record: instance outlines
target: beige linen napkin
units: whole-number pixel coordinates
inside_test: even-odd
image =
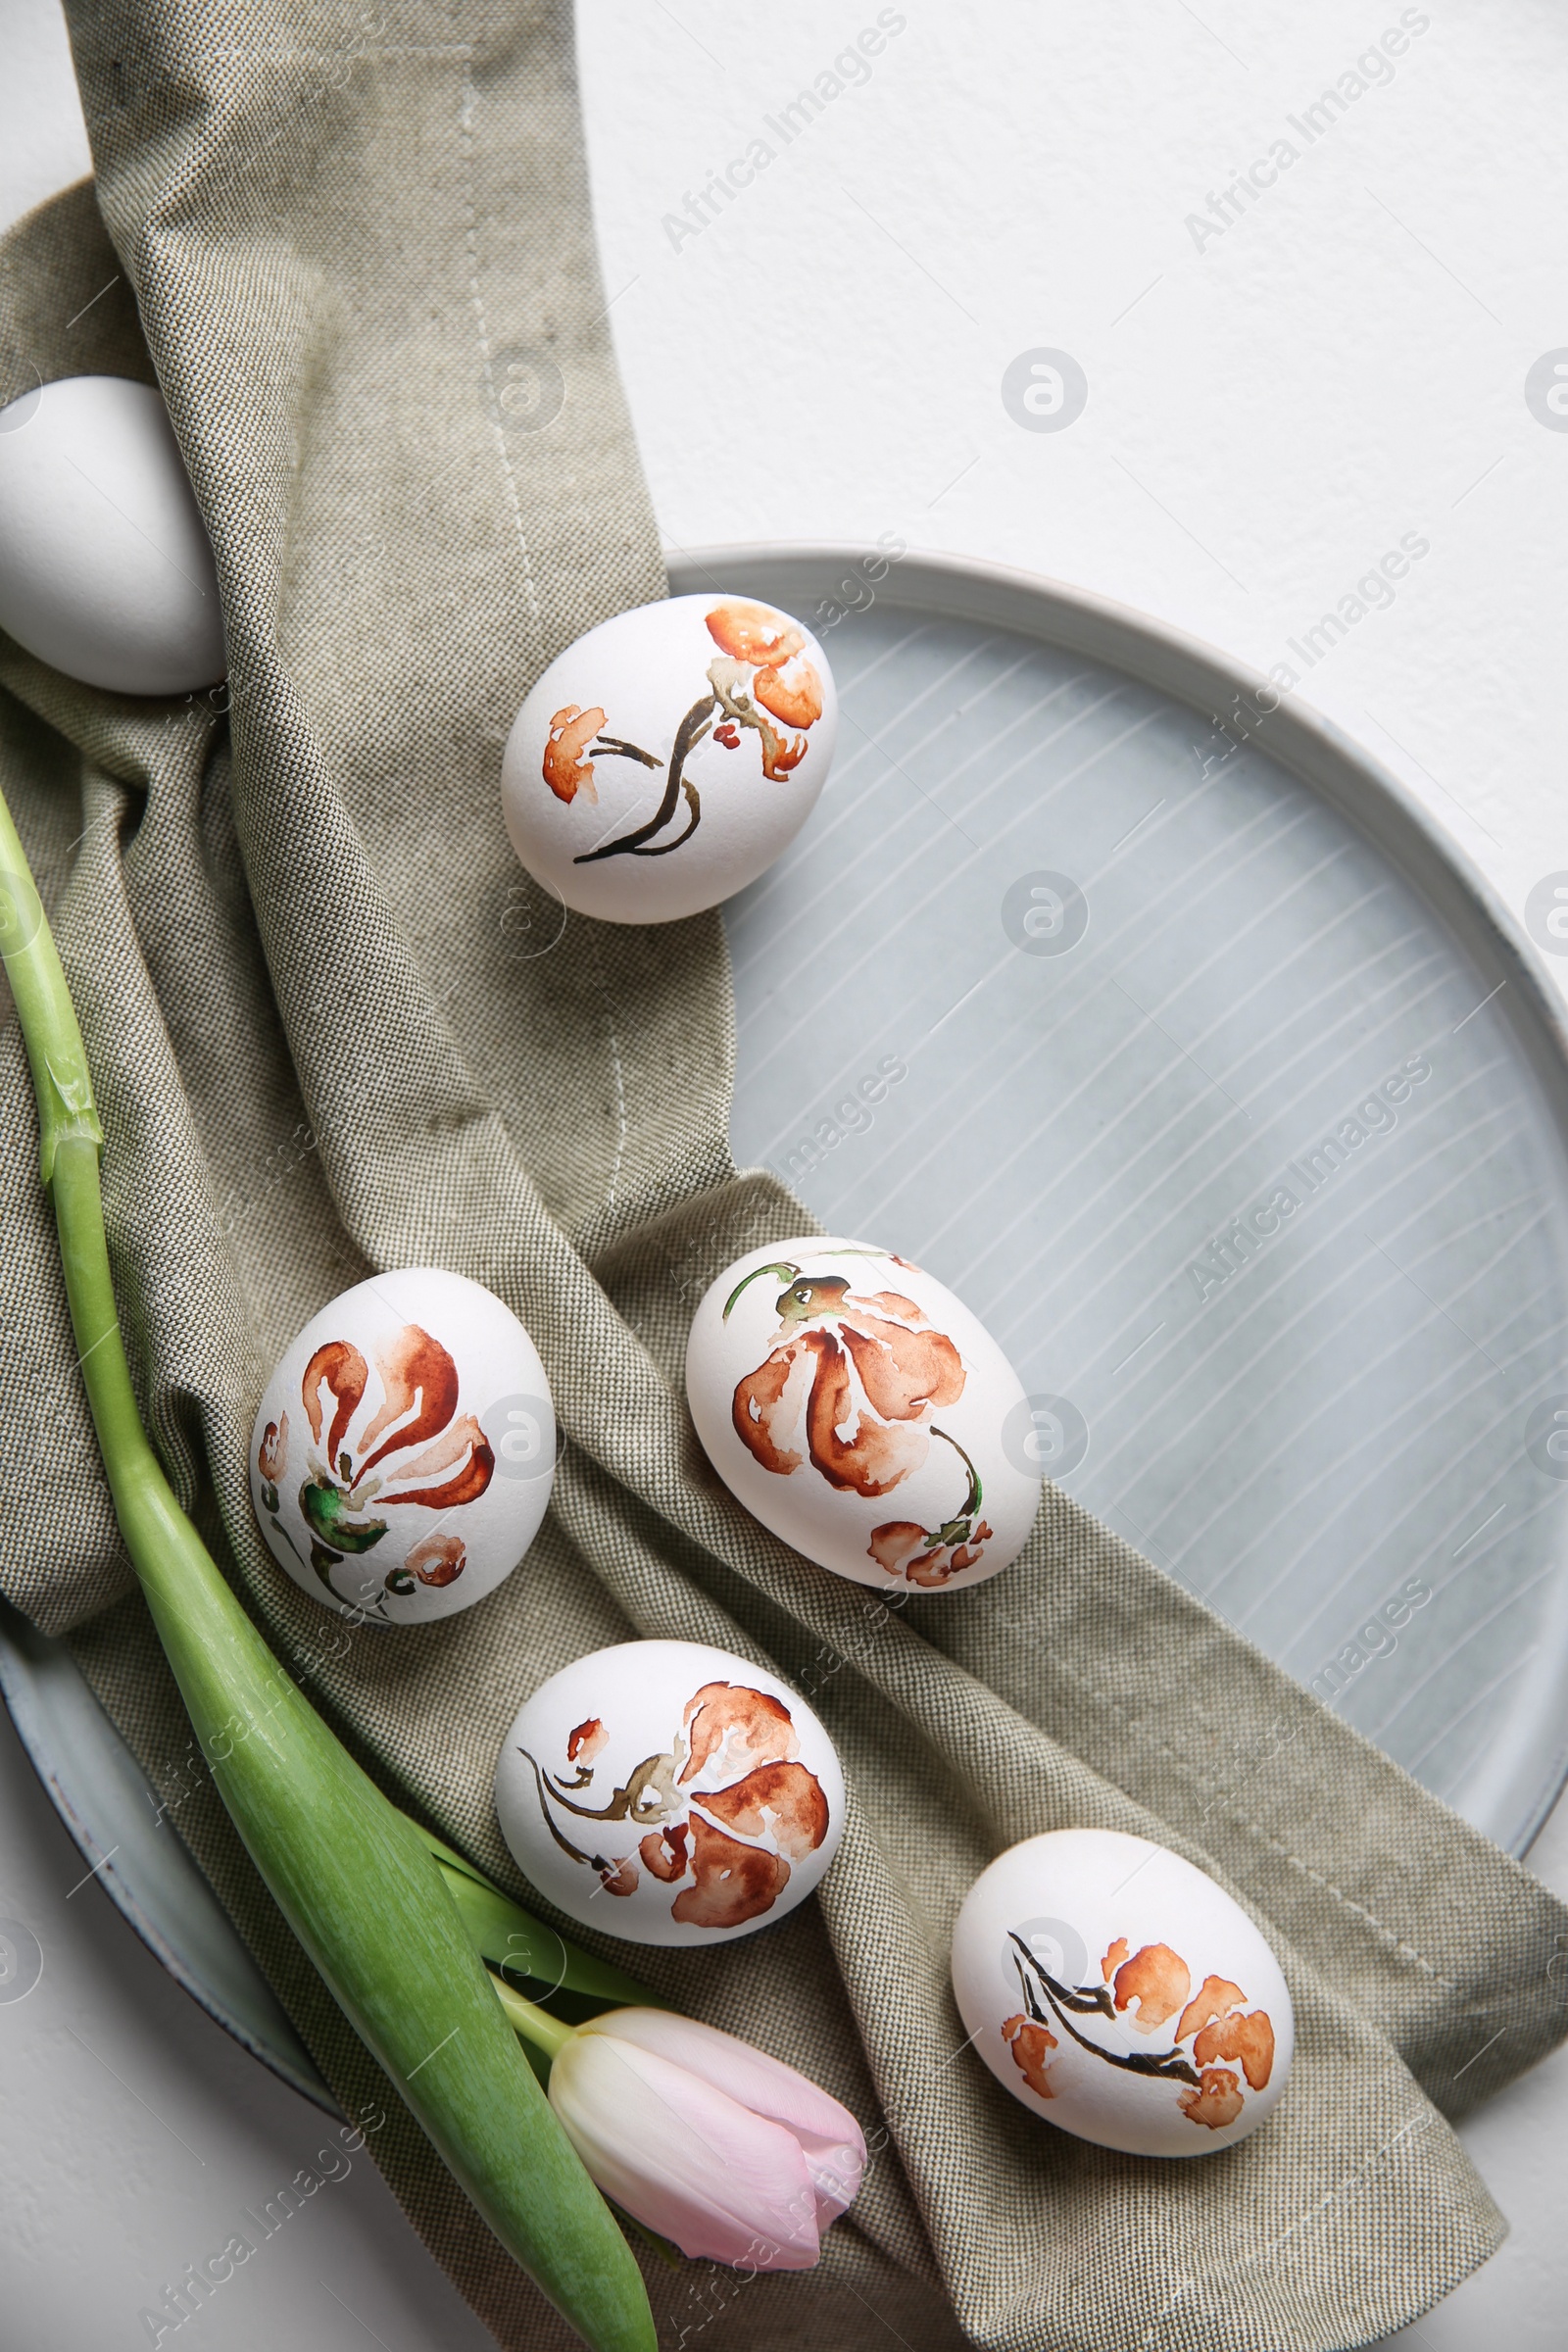
[[[0,251],[0,362],[10,380],[157,369],[217,553],[230,645],[230,694],[142,705],[73,685],[0,639],[0,770],[51,906],[100,1088],[113,1261],[145,1408],[164,1458],[268,1637],[386,1789],[527,1898],[498,1836],[489,1788],[501,1733],[529,1690],[582,1650],[638,1634],[709,1641],[769,1662],[808,1691],[840,1748],[853,1794],[845,1845],[819,1898],[768,1933],[700,1955],[613,1951],[683,2005],[804,2067],[862,2117],[876,2152],[864,2191],[812,2275],[760,2279],[649,2263],[662,2338],[672,2347],[1050,2346],[1057,2352],[1336,2352],[1414,2319],[1498,2244],[1500,2219],[1445,2121],[1544,2054],[1568,2025],[1568,1916],[1540,1886],[1065,1496],[1049,1489],[1029,1551],[992,1585],[898,1610],[807,1565],[741,1513],[702,1462],[680,1398],[680,1350],[694,1301],[727,1260],[807,1221],[771,1178],[736,1173],[726,1148],[733,1004],[719,917],[637,931],[559,916],[511,857],[496,789],[505,731],[539,668],[590,623],[663,590],[656,538],[612,366],[591,235],[565,0],[420,0],[361,15],[282,0],[85,0],[69,8],[104,219],[86,187],[33,215]],[[1233,1888],[1278,1948],[1298,2004],[1298,2057],[1275,2119],[1245,2144],[1191,2164],[1139,2163],[1035,2122],[964,2049],[945,1972],[951,1920],[973,1876],[1011,1840],[1077,1822],[1136,1830],[1188,1854]],[[489,1284],[525,1320],[547,1363],[566,1440],[548,1524],[522,1571],[472,1610],[425,1630],[362,1631],[335,1656],[336,1624],[276,1571],[251,1518],[245,1450],[264,1377],[302,1321],[373,1268],[438,1262]],[[120,1549],[74,1363],[15,1023],[0,1030],[0,1263],[4,1263],[0,1581],[39,1627],[64,1635],[156,1785],[189,1792],[172,1813],[347,2107],[386,2108],[373,2148],[424,2240],[511,2352],[562,2345],[563,2329],[477,2220],[311,1973],[205,1785],[185,1771],[188,1730]]]

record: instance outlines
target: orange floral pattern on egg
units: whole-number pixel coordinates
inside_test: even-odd
[[[474,1415],[459,1412],[460,1379],[455,1359],[443,1344],[417,1324],[409,1323],[373,1342],[368,1355],[345,1338],[330,1339],[315,1349],[300,1380],[300,1399],[310,1436],[298,1503],[310,1542],[309,1565],[331,1597],[382,1615],[386,1593],[406,1598],[421,1584],[438,1590],[454,1583],[466,1567],[466,1541],[457,1530],[437,1531],[413,1544],[401,1561],[349,1596],[332,1580],[345,1561],[373,1552],[395,1523],[386,1515],[402,1506],[425,1506],[449,1515],[479,1499],[489,1489],[495,1465],[492,1449]],[[288,1414],[266,1424],[257,1445],[257,1470],[270,1527],[306,1565],[278,1515],[290,1450]]]
[[[847,1277],[781,1261],[756,1268],[737,1285],[723,1310],[725,1321],[750,1283],[769,1277],[787,1283],[774,1303],[779,1320],[762,1360],[737,1382],[731,1401],[731,1426],[760,1468],[781,1478],[807,1469],[840,1493],[880,1499],[923,1467],[934,1437],[953,1450],[963,1464],[967,1488],[952,1516],[933,1529],[911,1519],[891,1519],[871,1529],[865,1554],[889,1575],[916,1587],[935,1588],[980,1563],[994,1532],[982,1515],[982,1480],[968,1452],[934,1417],[963,1396],[968,1377],[958,1348],[909,1298],[892,1289],[858,1295]]]
[[[663,775],[662,792],[653,813],[612,838],[583,850],[572,861],[583,865],[617,857],[661,858],[680,849],[702,822],[701,797],[686,766],[705,739],[734,754],[750,734],[758,739],[761,779],[772,784],[788,777],[807,756],[809,730],[823,717],[824,684],[807,650],[806,633],[785,615],[747,600],[726,597],[708,609],[704,622],[718,654],[708,663],[705,686],[675,726],[665,753],[610,732],[607,705],[567,703],[551,715],[541,762],[542,780],[559,801],[569,806],[580,797],[597,805],[596,760],[622,759]]]
[[[1123,1935],[1109,1942],[1098,1982],[1071,1985],[1054,1978],[1020,1931],[1011,1932],[1008,1951],[1020,1984],[1024,2007],[1004,2021],[1001,2033],[1028,2087],[1044,2099],[1060,2094],[1049,2077],[1066,2038],[1076,2048],[1117,2071],[1176,2085],[1178,2110],[1196,2129],[1218,2132],[1244,2116],[1248,2091],[1261,2092],[1272,2079],[1276,2048],[1272,2020],[1262,2008],[1249,2008],[1246,1991],[1232,1980],[1209,1974],[1193,1995],[1191,1971],[1180,1953],[1162,1941],[1132,1948]],[[1139,2047],[1122,2039],[1128,2031],[1150,2041],[1176,2019],[1167,2048]]]
[[[829,1802],[817,1777],[799,1761],[800,1742],[790,1708],[773,1694],[731,1682],[710,1682],[692,1693],[668,1748],[643,1760],[604,1802],[592,1802],[597,1761],[611,1735],[603,1718],[591,1716],[566,1735],[565,1761],[576,1769],[570,1778],[525,1749],[519,1749],[533,1770],[541,1813],[557,1849],[597,1874],[607,1893],[626,1898],[636,1892],[642,1872],[676,1890],[669,1909],[676,1923],[726,1931],[765,1914],[779,1900],[797,1865],[823,1846],[831,1828]]]

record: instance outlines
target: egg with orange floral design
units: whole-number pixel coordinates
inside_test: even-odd
[[[686,1388],[696,1432],[714,1469],[747,1510],[805,1556],[836,1574],[888,1592],[955,1592],[984,1581],[1013,1561],[1029,1536],[1041,1497],[1040,1473],[1006,1437],[1027,1403],[1015,1372],[982,1324],[944,1284],[896,1253],[848,1239],[809,1236],[760,1248],[728,1267],[701,1299],[687,1340]]]
[[[521,863],[564,906],[606,920],[628,923],[669,921],[713,906],[753,882],[794,841],[822,788],[832,760],[837,709],[832,675],[820,646],[799,621],[757,599],[717,593],[658,601],[620,613],[593,628],[555,658],[531,689],[511,730],[502,764],[505,823]]]
[[[1294,2052],[1294,2013],[1289,1991],[1272,1947],[1240,1905],[1206,1874],[1173,1852],[1139,1837],[1099,1829],[1074,1829],[1032,1837],[998,1856],[971,1887],[954,1927],[951,1961],[956,2002],[976,2052],[1006,2089],[1040,2119],[1099,2145],[1149,2157],[1189,2157],[1230,2146],[1264,2124],[1284,2090]]]
[[[651,1640],[613,1645],[578,1659],[546,1682],[523,1705],[502,1743],[494,1793],[503,1835],[520,1869],[538,1890],[577,1922],[651,1946],[697,1946],[751,1934],[786,1916],[817,1886],[838,1848],[844,1822],[845,1784],[831,1740],[812,1709],[779,1678],[732,1653],[685,1642]]]
[[[486,1596],[519,1563],[539,1528],[553,1486],[557,1435],[548,1378],[527,1331],[500,1298],[472,1280],[439,1269],[404,1269],[372,1277],[337,1298],[301,1330],[271,1375],[256,1418],[249,1462],[252,1496],[263,1535],[279,1565],[313,1599],[370,1624],[397,1625],[448,1616]]]

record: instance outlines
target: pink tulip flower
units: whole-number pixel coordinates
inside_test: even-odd
[[[756,2271],[812,2268],[819,2258],[821,2232],[854,2200],[867,2153],[860,2129],[847,2109],[795,2070],[730,2034],[688,2018],[651,2008],[625,2007],[596,2017],[573,2031],[552,2060],[549,2099],[591,2176],[607,2196],[688,2254]]]

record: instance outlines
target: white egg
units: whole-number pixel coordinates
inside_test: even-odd
[[[1294,2050],[1294,2013],[1285,1981],[1270,1946],[1235,1901],[1206,1875],[1171,1851],[1137,1837],[1091,1828],[1034,1836],[1002,1854],[978,1879],[961,1907],[952,1938],[952,1976],[958,2012],[978,2053],[999,2081],[1033,2113],[1085,2140],[1139,2155],[1185,2158],[1229,2146],[1263,2124],[1284,2089]]]
[[[832,760],[837,708],[832,676],[820,647],[801,623],[752,599],[716,593],[661,601],[622,612],[594,628],[557,657],[530,691],[510,733],[501,772],[505,819],[519,861],[569,908],[607,920],[630,923],[668,921],[713,906],[757,878],[794,840],[818,796]]]
[[[113,692],[149,697],[187,693],[221,678],[225,665],[222,619],[212,553],[161,397],[150,385],[117,377],[84,375],[36,387],[0,412],[0,626],[29,653],[74,679]]]
[[[375,1276],[339,1296],[299,1333],[272,1374],[256,1419],[250,1457],[251,1492],[262,1531],[277,1561],[302,1589],[324,1605],[382,1624],[417,1623],[452,1615],[488,1595],[522,1559],[544,1516],[555,1477],[556,1426],[548,1379],[527,1331],[504,1303],[479,1284],[441,1269],[405,1269]]]
[[[957,1590],[984,1581],[1010,1563],[1028,1539],[1040,1501],[1040,1472],[1028,1446],[1034,1430],[1018,1377],[983,1326],[942,1283],[893,1253],[843,1239],[805,1237],[757,1250],[724,1270],[697,1308],[687,1343],[685,1386],[698,1436],[718,1476],[752,1514],[808,1559],[848,1579],[886,1591]]]
[[[494,1786],[502,1833],[520,1869],[538,1890],[580,1923],[642,1944],[690,1947],[746,1936],[781,1919],[814,1889],[834,1857],[842,1833],[846,1792],[835,1750],[815,1712],[780,1679],[728,1652],[685,1642],[650,1640],[612,1645],[578,1659],[546,1682],[524,1704],[503,1742]]]

